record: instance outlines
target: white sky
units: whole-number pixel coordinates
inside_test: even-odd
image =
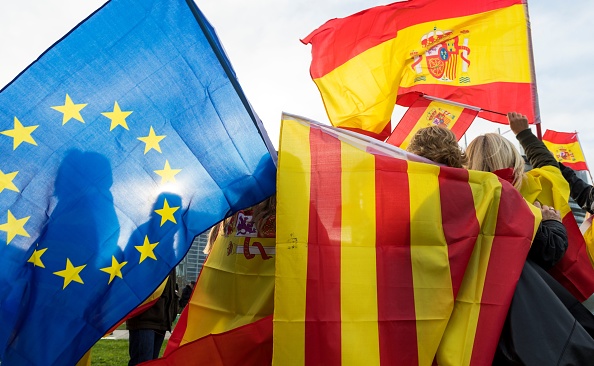
[[[217,31],[248,99],[264,123],[274,145],[278,146],[280,116],[283,111],[303,116],[329,124],[318,90],[308,74],[311,59],[310,46],[303,45],[299,40],[329,19],[346,16],[360,10],[390,2],[374,0],[322,0],[313,2],[308,0],[195,0],[198,5]],[[533,0],[529,5],[536,72],[543,132],[547,129],[559,131],[578,131],[588,163],[594,164],[594,110],[594,50],[590,23],[594,13],[594,0],[576,0],[566,3],[550,0]],[[105,0],[2,0],[0,7],[0,86],[4,86],[56,41],[102,4]],[[467,134],[468,141],[479,134],[486,132],[508,131],[507,126],[476,119]],[[403,113],[403,109],[397,106],[394,121]],[[510,132],[506,137],[513,139]]]

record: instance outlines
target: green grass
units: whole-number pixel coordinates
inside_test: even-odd
[[[129,360],[128,345],[128,340],[122,339],[118,340],[102,339],[95,344],[92,348],[91,355],[91,366],[126,366]],[[160,355],[162,356],[166,346],[166,340],[162,344]]]
[[[91,355],[91,366],[110,366],[127,365],[129,360],[128,349],[128,340],[108,340],[102,339],[95,344],[92,348]]]

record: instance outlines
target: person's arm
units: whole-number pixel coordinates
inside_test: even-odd
[[[569,184],[570,188],[570,195],[573,200],[581,207],[587,211],[591,214],[594,214],[594,211],[592,205],[594,201],[594,191],[593,186],[587,183],[578,177],[573,169],[567,167],[561,163],[559,164],[562,174],[565,179]]]
[[[559,167],[559,165],[552,153],[547,149],[543,142],[538,139],[532,132],[527,119],[524,115],[515,112],[511,112],[507,114],[511,130],[513,131],[524,150],[529,161],[533,168],[539,168],[545,166],[552,166]]]
[[[568,245],[567,231],[561,221],[560,215],[559,211],[545,205],[541,206],[539,202],[535,202],[535,205],[541,209],[543,220],[538,229],[529,252],[528,257],[541,267],[545,269],[549,269],[559,262],[565,253]]]

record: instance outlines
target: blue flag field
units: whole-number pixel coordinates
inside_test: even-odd
[[[186,253],[194,237],[233,212],[252,205],[275,193],[275,168],[267,135],[243,94],[213,29],[191,0],[111,0],[54,45],[0,92],[0,360],[3,365],[73,365],[105,332],[150,295]]]

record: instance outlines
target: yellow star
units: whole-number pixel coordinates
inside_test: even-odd
[[[66,94],[65,102],[64,105],[58,106],[52,106],[51,108],[60,112],[63,113],[62,125],[65,125],[69,120],[73,118],[83,123],[85,123],[80,113],[83,108],[87,106],[87,104],[74,104],[68,94]]]
[[[133,111],[121,111],[121,110],[116,100],[114,104],[114,108],[112,112],[106,112],[100,113],[111,120],[111,124],[110,129],[111,132],[118,125],[123,127],[127,130],[129,130],[127,124],[126,119],[129,115],[133,113]]]
[[[122,276],[121,270],[123,266],[127,264],[127,262],[126,261],[119,263],[115,257],[116,256],[112,256],[112,263],[111,267],[109,267],[101,268],[100,270],[110,274],[110,278],[108,282],[108,284],[110,284],[116,276],[120,278],[124,278]]]
[[[1,131],[0,134],[2,134],[13,138],[13,150],[15,150],[21,143],[26,142],[31,144],[37,146],[36,141],[32,138],[31,134],[39,125],[25,127],[21,123],[15,116],[14,118],[14,129],[10,130]]]
[[[138,137],[138,141],[139,140],[145,143],[145,147],[144,154],[145,154],[152,149],[154,149],[160,153],[161,153],[161,149],[159,143],[160,141],[166,137],[166,135],[163,135],[157,136],[154,131],[152,125],[150,128],[149,135],[145,137]]]
[[[162,225],[167,221],[171,221],[175,224],[176,224],[176,220],[174,216],[174,213],[181,207],[170,207],[167,201],[167,199],[164,199],[164,204],[162,209],[158,209],[153,212],[155,212],[161,216],[161,221],[160,226],[164,226]]]
[[[42,268],[46,268],[41,260],[41,256],[46,252],[47,248],[45,248],[40,250],[35,249],[30,258],[28,261],[29,262],[34,264],[34,266],[38,266]]]
[[[30,216],[20,219],[16,219],[13,215],[9,209],[8,211],[8,221],[4,224],[0,225],[0,230],[7,232],[7,246],[16,235],[26,236],[24,237],[31,237],[24,228],[24,226],[30,217]]]
[[[180,170],[182,169],[171,169],[169,162],[166,160],[164,167],[162,170],[155,170],[154,172],[160,176],[161,176],[162,180],[161,179],[161,184],[171,181],[171,182],[175,182],[175,175],[182,171]]]
[[[63,289],[64,289],[73,281],[84,284],[79,274],[86,266],[86,264],[81,266],[74,267],[71,262],[67,257],[66,268],[63,270],[52,273],[56,275],[64,278],[64,282]]]
[[[141,263],[148,257],[153,258],[151,259],[157,260],[157,259],[154,253],[154,248],[160,243],[158,242],[154,243],[150,243],[148,237],[149,236],[145,236],[144,242],[142,246],[135,246],[135,248],[139,251],[141,255],[139,263]]]
[[[10,173],[3,173],[1,169],[0,172],[0,193],[5,189],[11,190],[19,193],[19,189],[14,185],[13,181],[16,176],[19,172],[17,171]]]

